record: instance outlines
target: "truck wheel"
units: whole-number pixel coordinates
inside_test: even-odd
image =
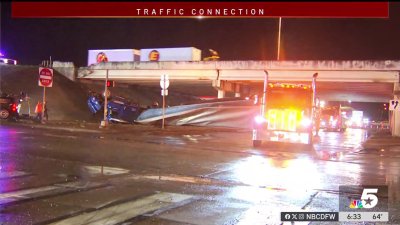
[[[253,140],[253,147],[260,147],[262,142],[261,140]]]
[[[0,110],[0,118],[3,119],[7,119],[10,115],[10,113],[6,110]]]

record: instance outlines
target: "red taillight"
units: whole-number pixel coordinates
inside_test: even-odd
[[[15,112],[16,110],[17,112],[17,106],[14,102],[14,104],[12,104],[11,110]]]

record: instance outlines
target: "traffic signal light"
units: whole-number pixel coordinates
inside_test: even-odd
[[[110,80],[108,80],[106,84],[107,87],[114,87],[115,86],[115,82]]]
[[[387,109],[387,104],[385,104],[387,103],[383,104],[385,112]]]

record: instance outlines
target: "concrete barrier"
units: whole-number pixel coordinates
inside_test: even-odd
[[[54,61],[53,64],[53,69],[69,79],[73,81],[75,81],[77,73],[77,70],[73,63],[74,62],[66,62]]]

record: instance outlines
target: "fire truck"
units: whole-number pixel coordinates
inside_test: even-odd
[[[327,131],[335,131],[344,132],[346,129],[345,118],[344,118],[342,113],[341,106],[330,106],[332,107],[328,107],[321,109],[321,113],[320,120],[321,118],[320,127],[321,129],[325,129]]]
[[[311,145],[313,136],[313,127],[317,129],[319,125],[315,123],[317,116],[316,79],[318,75],[316,72],[310,79],[312,84],[273,83],[268,81],[268,73],[266,70],[265,75],[263,91],[260,107],[260,112],[254,119],[252,140],[254,147],[260,146],[263,141],[271,141],[297,143]]]

